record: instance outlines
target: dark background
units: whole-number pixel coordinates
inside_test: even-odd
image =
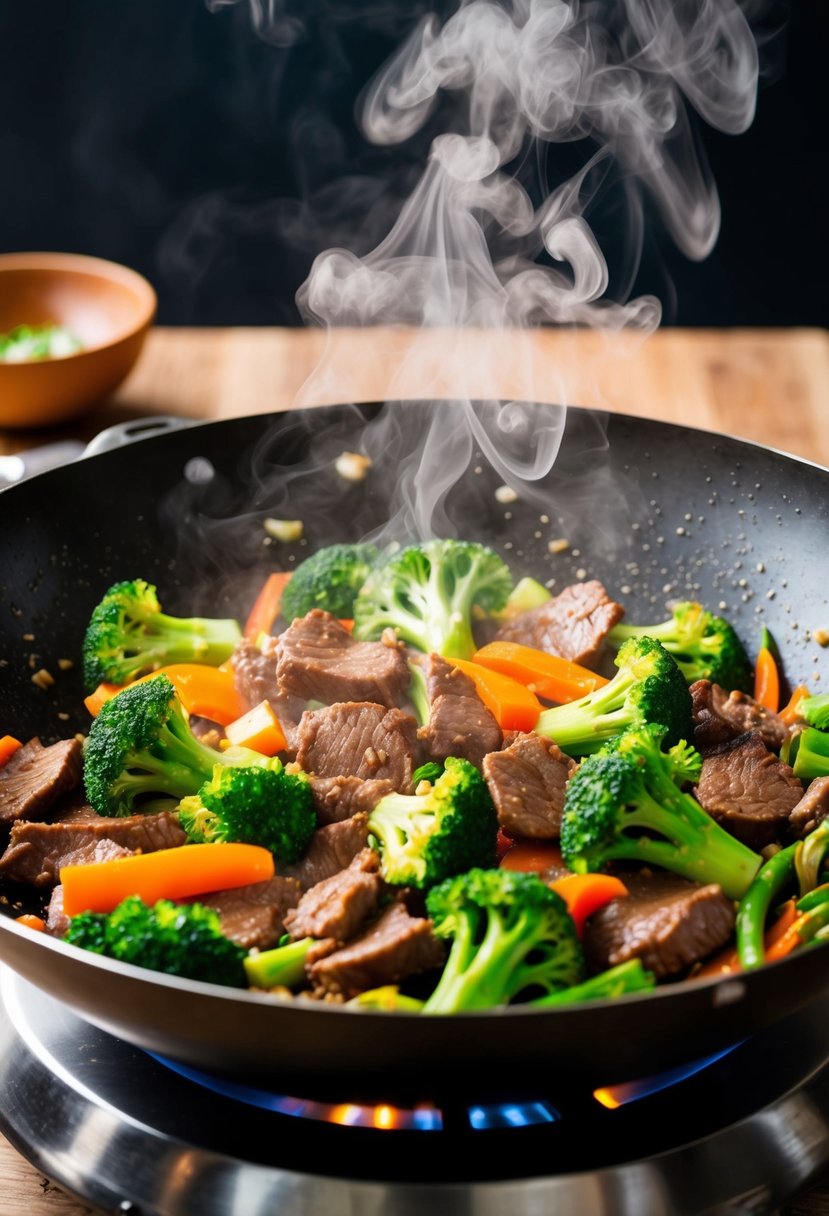
[[[294,294],[318,251],[340,243],[363,253],[378,242],[419,174],[432,130],[393,150],[370,148],[353,125],[353,106],[361,88],[425,10],[442,7],[420,0],[352,4],[349,0],[309,0],[297,6],[307,28],[290,50],[263,40],[252,30],[247,3],[208,12],[201,0],[1,0],[0,16],[0,251],[51,249],[88,253],[128,263],[149,276],[160,294],[159,321],[168,324],[297,324]],[[673,249],[654,215],[649,217],[648,238],[633,292],[654,291],[665,305],[665,322],[684,325],[827,325],[824,219],[829,7],[821,0],[771,1],[759,28],[763,74],[757,117],[750,131],[734,138],[703,128],[702,138],[721,194],[724,221],[717,247],[705,263],[692,263]],[[622,279],[611,209],[591,215],[617,283]]]

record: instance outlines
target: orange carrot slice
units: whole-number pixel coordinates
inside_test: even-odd
[[[143,682],[163,674],[171,680],[186,711],[190,714],[207,718],[224,726],[241,717],[249,708],[236,690],[233,670],[201,664],[175,664],[160,669],[140,678],[132,683]],[[97,716],[104,703],[122,691],[122,686],[101,684],[84,702],[92,716]]]
[[[759,651],[755,667],[755,675],[754,698],[762,705],[773,712],[777,711],[779,705],[780,691],[780,684],[778,667],[771,650],[764,645]]]
[[[607,680],[596,673],[560,657],[518,643],[495,641],[481,648],[473,657],[473,662],[511,677],[539,696],[558,703],[566,703],[577,699],[607,684]]]
[[[228,740],[232,745],[247,747],[266,756],[273,756],[287,747],[287,742],[279,722],[268,700],[262,702],[234,721],[226,725],[225,732]]]
[[[474,681],[479,696],[503,730],[532,731],[541,712],[541,705],[533,692],[517,680],[496,670],[475,662],[452,658],[450,662]]]
[[[235,888],[270,879],[274,873],[274,859],[269,850],[253,845],[234,843],[193,844],[91,864],[65,866],[59,873],[64,892],[64,910],[69,917],[85,911],[109,913],[126,897],[136,894],[149,905],[160,899],[186,899],[213,891]]]
[[[616,899],[627,896],[628,890],[619,879],[610,875],[597,873],[567,875],[550,883],[550,887],[565,900],[570,914],[576,925],[577,932],[581,935],[586,920],[602,907]]]
[[[280,612],[281,600],[284,589],[291,577],[291,572],[273,572],[267,578],[255,600],[251,609],[244,628],[243,634],[246,639],[255,641],[261,633],[269,633]]]
[[[7,734],[0,738],[0,766],[1,768],[22,745],[20,741],[14,737]]]

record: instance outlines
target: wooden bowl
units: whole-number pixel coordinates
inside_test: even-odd
[[[0,427],[37,427],[53,424],[77,415],[114,390],[128,374],[137,359],[156,310],[156,293],[144,278],[129,268],[93,257],[54,253],[0,254],[0,333],[6,333],[20,325],[56,324],[65,327],[82,343],[82,349],[67,356],[17,363],[0,362]]]

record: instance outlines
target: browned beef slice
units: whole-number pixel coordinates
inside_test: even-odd
[[[9,826],[20,819],[43,820],[60,797],[80,786],[82,771],[82,755],[80,743],[76,739],[64,740],[47,747],[42,746],[36,737],[17,750],[0,770],[0,824]]]
[[[305,857],[295,864],[279,868],[282,874],[296,878],[304,891],[345,869],[359,852],[368,846],[368,816],[362,812],[345,820],[318,828],[315,832]]]
[[[53,889],[46,913],[46,931],[51,935],[57,937],[64,937],[69,927],[70,919],[64,912],[64,896],[63,887],[59,884]]]
[[[443,946],[433,935],[430,920],[410,916],[402,904],[397,901],[388,906],[377,920],[346,946],[313,963],[308,969],[310,978],[316,988],[348,998],[377,986],[399,983],[408,976],[441,966],[444,956]]]
[[[399,710],[368,702],[345,702],[314,711],[306,711],[301,720],[297,745],[297,761],[304,771],[319,777],[347,775],[368,779],[387,779],[399,792],[406,792],[410,785],[417,745],[417,725],[413,718]]]
[[[371,701],[391,708],[401,701],[409,685],[410,675],[404,650],[393,639],[371,642],[356,641],[335,617],[318,609],[313,609],[305,617],[295,619],[279,639],[277,650],[277,672],[280,689],[297,696],[330,704],[346,701]]]
[[[791,829],[795,836],[802,839],[817,827],[829,813],[829,776],[823,776],[815,779],[810,783],[802,797],[791,813],[789,821]]]
[[[285,931],[285,916],[297,905],[301,893],[300,884],[291,877],[277,876],[269,880],[240,888],[230,889],[201,896],[195,901],[213,908],[219,913],[224,934],[245,948],[268,949],[276,945]]]
[[[499,824],[507,834],[542,839],[559,839],[565,787],[576,766],[573,760],[560,751],[556,744],[533,734],[518,734],[506,750],[487,755],[483,763],[483,772],[498,813]]]
[[[779,716],[761,705],[750,696],[737,690],[730,692],[707,680],[698,680],[690,686],[692,701],[693,744],[702,751],[735,738],[749,731],[756,731],[770,750],[778,752],[788,737],[789,729]]]
[[[370,813],[383,796],[394,791],[394,785],[388,780],[364,780],[358,777],[340,775],[335,777],[311,778],[311,785],[318,822],[323,825],[341,821],[361,812]]]
[[[451,756],[463,758],[480,768],[485,755],[501,747],[503,739],[502,732],[495,718],[481,700],[471,678],[437,654],[429,655],[426,666],[428,691],[431,703],[430,719],[428,725],[419,731],[419,737],[425,742],[430,757],[440,762]]]
[[[619,874],[630,894],[606,905],[586,921],[583,942],[587,961],[592,970],[599,971],[637,957],[660,978],[679,974],[726,944],[732,934],[735,918],[734,906],[723,894],[718,884],[699,886],[668,872],[639,871]]]
[[[783,763],[767,748],[759,734],[751,732],[709,750],[705,756],[695,796],[704,808],[728,831],[751,848],[760,850],[778,839],[788,824],[791,813],[803,796],[803,786],[789,766]]]
[[[151,852],[184,844],[187,836],[172,813],[164,813],[149,815],[137,815],[124,818],[104,818],[97,816],[88,821],[62,821],[49,824],[32,822],[18,822],[12,828],[9,845],[0,859],[0,874],[5,878],[43,888],[52,886],[59,881],[59,873],[62,866],[100,859],[95,853],[98,843],[110,841],[131,852]]]
[[[623,607],[610,599],[603,585],[597,579],[568,586],[557,596],[537,608],[520,614],[500,627],[496,636],[500,640],[505,640],[531,646],[590,667],[598,658],[603,640],[609,631],[624,615]]]
[[[276,664],[278,638],[268,636],[262,642],[261,650],[249,639],[242,639],[234,651],[232,661],[236,688],[242,698],[252,706],[259,705],[264,699],[269,702],[280,723],[288,745],[292,750],[296,745],[296,735],[300,718],[305,709],[305,699],[282,690],[277,679]]]
[[[304,893],[297,907],[286,916],[285,925],[292,938],[298,940],[305,937],[331,938],[343,943],[353,936],[365,921],[376,914],[382,885],[378,872],[378,857],[373,849],[363,849],[352,861],[346,869],[319,883]]]

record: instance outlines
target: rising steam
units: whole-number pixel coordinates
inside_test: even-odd
[[[649,333],[660,323],[661,307],[655,297],[610,291],[611,273],[588,218],[597,199],[611,191],[631,262],[624,281],[633,283],[648,207],[654,207],[681,250],[692,259],[704,259],[717,239],[721,215],[716,188],[694,129],[692,112],[716,128],[733,134],[747,128],[753,117],[758,77],[757,51],[744,10],[736,0],[466,0],[442,23],[434,13],[423,18],[364,93],[359,118],[365,137],[375,145],[398,145],[426,127],[437,129],[423,175],[386,237],[364,257],[341,247],[319,254],[296,299],[306,321],[331,327],[364,326],[450,327],[473,336],[477,373],[482,359],[502,357],[496,331],[518,344],[525,329],[547,323]],[[448,528],[440,506],[476,451],[483,452],[505,482],[526,498],[554,466],[566,409],[490,402],[473,410],[468,402],[469,343],[460,342],[455,360],[457,404],[437,413],[430,433],[413,437],[404,461],[394,527],[400,532],[424,535]],[[386,457],[398,424],[382,418],[363,438],[363,446],[377,462]],[[251,1],[254,22],[288,30],[290,3]],[[311,404],[339,372],[329,358],[306,385],[297,404]],[[533,399],[567,401],[567,386],[532,376]],[[581,165],[556,177],[555,145],[580,153]],[[350,20],[377,15],[378,4],[350,3]],[[401,373],[418,369],[421,354],[415,345]],[[426,374],[419,395],[434,395]]]

